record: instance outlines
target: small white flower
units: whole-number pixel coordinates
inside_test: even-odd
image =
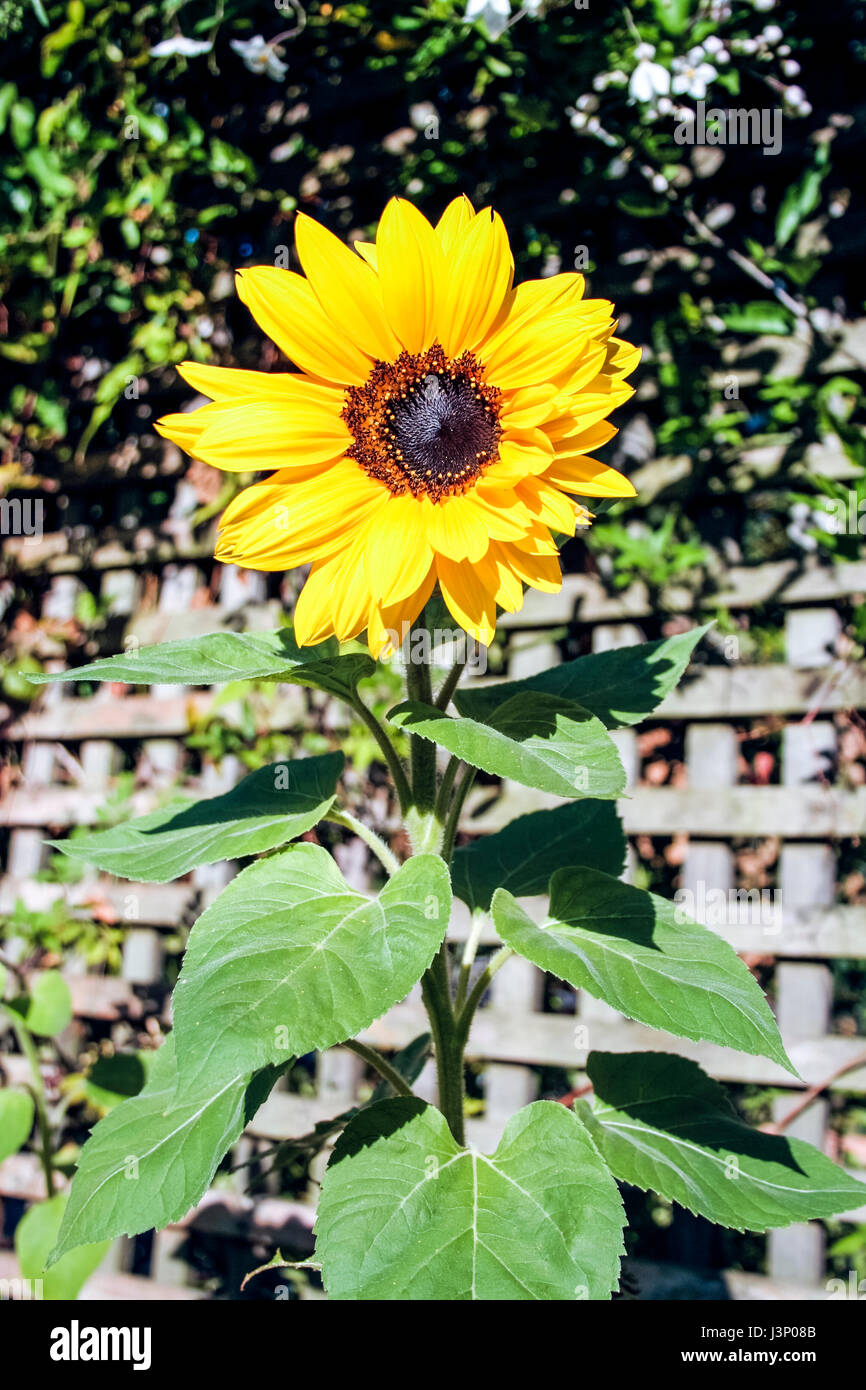
[[[198,56],[211,50],[212,41],[198,41],[179,34],[170,39],[164,40],[150,49],[150,56],[155,57],[184,56],[189,57]]]
[[[708,86],[717,75],[716,68],[704,61],[694,66],[686,59],[674,59],[675,72],[671,84],[672,93],[679,95],[688,95],[695,99],[701,99],[706,96]]]
[[[796,60],[788,59],[782,63],[782,72],[785,77],[793,77],[798,76],[801,70],[800,65]]]
[[[469,23],[479,19],[483,21],[491,39],[497,40],[507,29],[511,16],[511,9],[510,0],[468,0],[464,17],[465,22]]]
[[[641,42],[635,47],[635,57],[640,61],[654,58],[655,54],[655,47],[649,43]]]
[[[671,85],[670,72],[663,66],[644,57],[638,63],[631,75],[629,83],[629,93],[632,100],[642,103],[652,102],[658,97],[668,95]],[[650,45],[640,45],[639,48],[650,48]]]
[[[709,35],[703,42],[703,48],[706,53],[711,55],[718,54],[724,47],[723,41],[716,35]]]
[[[652,175],[651,181],[652,190],[659,194],[665,193],[668,188],[668,181],[662,173],[658,172]]]
[[[288,71],[288,65],[277,57],[272,46],[259,34],[248,40],[231,40],[231,47],[242,59],[245,67],[251,72],[258,75],[264,74],[275,80],[282,80]]]
[[[802,87],[793,85],[786,88],[784,94],[784,99],[787,106],[794,111],[801,114],[807,114],[811,111],[811,107],[807,99],[806,94]]]
[[[753,4],[756,11],[761,12],[767,12],[775,8],[776,0],[753,0]]]
[[[777,25],[766,25],[761,36],[766,43],[772,45],[778,44],[783,39],[783,30]]]

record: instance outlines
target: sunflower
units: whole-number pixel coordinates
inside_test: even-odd
[[[376,656],[418,616],[437,584],[455,623],[485,645],[494,637],[497,607],[512,613],[522,606],[524,585],[554,593],[562,584],[555,533],[571,536],[592,518],[577,498],[634,496],[629,480],[591,455],[616,433],[605,417],[633,393],[624,380],[637,364],[639,351],[616,337],[611,302],[584,298],[584,278],[569,272],[513,286],[514,261],[502,219],[488,207],[477,214],[465,196],[452,201],[435,227],[405,199],[391,199],[383,213],[374,243],[356,242],[354,251],[302,212],[295,223],[296,250],[305,276],[267,265],[238,272],[238,293],[259,324],[299,371],[270,374],[185,363],[179,369],[189,385],[213,401],[194,412],[165,416],[159,431],[205,463],[230,471],[273,470],[270,477],[243,489],[222,516],[216,554],[223,561],[263,571],[312,564],[295,610],[295,636],[302,645],[366,635]]]

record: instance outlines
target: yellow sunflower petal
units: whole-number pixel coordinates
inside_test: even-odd
[[[273,267],[252,267],[237,274],[238,293],[260,326],[292,361],[304,370],[329,382],[345,385],[360,385],[366,380],[373,361],[335,325],[321,307],[310,284],[294,272]]]
[[[335,634],[340,641],[346,641],[356,637],[367,627],[372,598],[367,580],[364,560],[370,544],[370,522],[361,526],[345,552],[333,582],[332,608]]]
[[[502,389],[530,386],[550,381],[552,377],[567,372],[586,349],[590,337],[574,318],[561,316],[513,325],[509,317],[485,342],[481,351],[488,380]]]
[[[562,577],[559,556],[554,545],[552,554],[532,554],[517,545],[510,545],[502,548],[506,553],[507,563],[520,580],[532,587],[544,592],[559,592],[562,585]]]
[[[445,264],[440,243],[432,226],[414,206],[403,199],[393,198],[387,204],[378,227],[376,242],[379,274],[385,307],[390,325],[408,352],[421,352],[434,341],[437,324],[436,308],[439,289],[444,282]]]
[[[399,649],[416,619],[432,594],[437,578],[435,568],[431,568],[418,589],[399,601],[389,605],[371,604],[368,620],[367,637],[368,645],[374,658],[393,655]]]
[[[447,255],[452,249],[455,243],[472,221],[475,215],[474,209],[468,197],[464,193],[449,203],[436,225],[436,232],[443,250]]]
[[[479,509],[473,506],[467,496],[451,496],[425,510],[427,536],[429,543],[438,554],[456,561],[480,559],[486,551],[489,543],[489,536],[483,516]]]
[[[378,277],[371,267],[321,224],[299,211],[295,224],[295,238],[298,255],[305,273],[321,306],[336,326],[373,359],[389,360],[399,355],[400,345],[386,318]]]
[[[547,420],[552,408],[552,404],[557,395],[557,387],[551,383],[544,383],[536,386],[526,387],[505,393],[502,403],[500,419],[504,430],[521,430],[538,426]]]
[[[160,435],[171,440],[186,452],[193,453],[201,436],[209,425],[227,417],[234,409],[234,403],[212,403],[192,411],[171,413],[155,421],[155,428]]]
[[[334,635],[334,627],[332,614],[335,582],[345,553],[341,551],[328,559],[315,562],[295,604],[294,615],[294,636],[299,645],[315,645]]]
[[[517,485],[515,489],[518,497],[526,503],[536,520],[558,532],[568,535],[574,535],[576,523],[575,503],[561,491],[540,479],[532,477]]]
[[[498,585],[498,576],[491,562],[477,563],[467,561],[455,562],[440,554],[435,562],[443,599],[458,625],[484,645],[492,643],[496,625],[496,607],[495,590]]]
[[[510,613],[519,611],[523,603],[523,588],[520,578],[511,565],[509,547],[492,541],[488,554],[494,565],[497,578],[495,593],[495,599],[497,606]]]
[[[430,503],[423,506],[421,501],[408,493],[391,497],[377,514],[368,532],[369,543],[365,557],[367,581],[372,597],[380,604],[391,605],[416,592],[428,575],[433,562],[433,552],[427,534],[425,512],[430,510]]]
[[[606,345],[590,341],[581,355],[567,370],[557,378],[557,384],[565,394],[576,395],[596,377],[604,364],[606,356]]]
[[[321,465],[341,459],[352,442],[352,436],[338,414],[328,407],[311,403],[300,405],[270,401],[237,402],[230,411],[205,427],[195,447],[195,456],[220,469],[238,472]]]
[[[378,261],[375,243],[366,242],[358,240],[353,242],[354,249],[371,267],[374,271],[378,272]]]
[[[385,504],[389,496],[387,489],[364,474],[352,460],[343,460],[330,466],[324,475],[296,482],[290,469],[282,471],[263,483],[253,484],[231,502],[221,518],[217,558],[254,568],[281,569],[326,557],[345,547],[347,541],[376,508]]]
[[[570,431],[559,435],[555,444],[556,456],[570,458],[601,447],[610,441],[618,432],[617,428],[606,419],[586,428],[582,428],[582,422],[579,417],[572,417],[571,423],[575,427]]]
[[[627,478],[616,470],[587,455],[581,455],[572,460],[558,456],[543,475],[543,480],[555,486],[588,497],[628,497],[636,495],[635,487]]]
[[[488,333],[499,316],[503,301],[511,286],[514,264],[507,234],[501,218],[490,209],[483,209],[455,241],[448,256],[447,277],[438,312],[440,329],[438,337],[449,356],[458,356],[463,350],[472,350]]]
[[[299,373],[271,373],[219,367],[187,361],[178,365],[177,371],[193,389],[219,403],[246,398],[252,400],[309,400],[333,404],[338,414],[342,407],[344,396],[338,389],[318,383]]]
[[[608,300],[583,300],[584,277],[577,273],[569,272],[541,279],[527,281],[516,287],[508,316],[509,327],[513,330],[532,322],[539,322],[552,317],[573,316],[585,330],[612,324],[613,304]]]

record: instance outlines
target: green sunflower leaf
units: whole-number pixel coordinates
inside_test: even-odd
[[[542,1301],[606,1300],[617,1284],[624,1215],[616,1184],[584,1127],[567,1108],[549,1101],[532,1104],[510,1119],[496,1152],[490,1156],[458,1147],[442,1114],[420,1100],[398,1099],[379,1103],[357,1114],[338,1141],[324,1178],[316,1222],[317,1248],[325,1285],[331,1299],[375,1301]]]
[[[0,1091],[0,1162],[19,1151],[30,1135],[33,1125],[35,1113],[34,1101],[28,1092],[3,1087]]]
[[[474,717],[453,716],[420,702],[409,701],[393,709],[387,717],[398,727],[439,744],[474,767],[533,788],[569,798],[616,799],[625,789],[625,774],[616,748],[601,722],[586,709],[572,701],[544,693],[522,691],[483,710],[484,722]]]
[[[498,709],[518,695],[531,691],[576,702],[592,713],[608,728],[636,724],[650,714],[676,686],[687,668],[693,649],[711,627],[712,622],[669,638],[577,658],[522,680],[459,690],[455,693],[454,702],[460,714],[483,723],[492,722]]]
[[[583,800],[518,817],[498,833],[479,837],[455,851],[452,861],[452,885],[454,893],[473,910],[488,911],[495,890],[501,886],[517,897],[546,894],[551,875],[563,866],[586,865],[618,877],[624,868],[626,844],[621,822],[613,803]]]
[[[499,890],[493,898],[492,917],[502,940],[536,965],[613,1006],[634,1020],[697,1041],[703,1040],[769,1058],[797,1076],[785,1052],[777,1027],[759,985],[728,943],[708,929],[686,918],[678,906],[592,868],[564,868],[552,876],[549,917],[539,926],[531,920],[508,891]]]
[[[332,805],[345,758],[340,752],[295,761],[278,763],[258,769],[226,794],[197,802],[177,803],[116,827],[78,838],[50,842],[72,859],[92,863],[110,874],[143,881],[165,883],[199,866],[265,852],[302,835],[326,815]]]
[[[63,1031],[71,1021],[73,1010],[70,989],[58,970],[48,970],[36,976],[30,988],[23,1011],[24,1020],[30,1031],[42,1037],[51,1037]]]
[[[450,913],[451,892],[447,867],[436,855],[416,855],[406,862],[374,900],[348,887],[333,859],[320,847],[302,843],[256,863],[237,876],[194,925],[174,999],[175,1034],[181,1071],[217,1079],[329,1047],[354,1036],[407,994],[432,960],[444,936]]]
[[[17,1226],[15,1233],[15,1247],[22,1275],[25,1279],[42,1281],[42,1297],[48,1301],[74,1301],[89,1277],[95,1272],[107,1254],[110,1242],[106,1240],[91,1244],[82,1245],[66,1254],[46,1272],[46,1265],[57,1238],[69,1201],[68,1195],[63,1193],[31,1206]]]
[[[722,1088],[691,1060],[664,1053],[615,1054],[592,1052],[586,1070],[595,1090],[592,1102],[579,1102],[579,1112],[617,1179],[654,1192],[731,1229],[760,1231],[856,1209],[866,1198],[866,1182],[847,1173],[811,1145],[796,1139],[761,1133],[741,1123]]]
[[[132,1235],[154,1228],[160,1229],[183,1216],[204,1195],[223,1156],[237,1139],[267,1093],[264,1085],[244,1071],[216,1082],[205,1076],[190,1084],[178,1075],[174,1034],[159,1049],[141,1093],[120,1103],[96,1125],[83,1148],[51,1262],[61,1259],[69,1249],[124,1234]],[[274,1079],[268,1071],[264,1077],[271,1086]]]
[[[208,685],[240,680],[271,678],[314,687],[344,698],[352,693],[360,680],[374,673],[375,664],[370,656],[362,652],[341,653],[335,640],[312,647],[299,647],[288,629],[273,632],[240,634],[225,632],[135,649],[68,671],[27,675],[34,682],[85,680],[90,681],[115,681],[133,684],[163,684]]]

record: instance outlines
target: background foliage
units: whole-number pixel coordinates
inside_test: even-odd
[[[65,531],[73,547],[157,537],[201,541],[228,494],[214,471],[188,463],[154,434],[153,419],[190,401],[172,365],[186,357],[267,369],[278,360],[234,295],[233,269],[286,257],[299,206],[346,238],[370,233],[389,194],[404,192],[434,217],[457,191],[497,206],[510,230],[520,278],[584,268],[592,292],[616,301],[623,335],[645,347],[636,396],[617,416],[621,431],[604,456],[635,479],[638,499],[613,507],[564,551],[568,569],[597,569],[615,591],[640,576],[664,608],[723,585],[727,566],[783,559],[857,559],[862,538],[827,529],[832,503],[866,496],[862,405],[866,351],[859,249],[863,244],[862,141],[866,6],[851,0],[820,8],[761,0],[634,0],[634,4],[513,3],[483,4],[438,0],[426,5],[164,0],[142,4],[0,0],[0,359],[0,491],[45,502],[45,531]],[[18,912],[5,926],[50,965],[74,951],[90,963],[117,969],[122,931],[113,921],[58,905],[42,914]],[[693,111],[703,95],[710,104],[781,110],[783,139],[777,156],[757,148],[676,144],[679,108]],[[250,684],[240,731],[212,713],[187,742],[203,765],[237,753],[251,769],[289,752],[286,735],[263,732],[261,691]],[[5,642],[4,695],[14,708],[35,694],[15,673],[45,658],[24,620],[39,613],[39,593],[13,568],[0,587]],[[75,650],[93,640],[117,650],[95,597],[82,595],[75,623],[50,635]],[[641,1252],[654,1254],[670,1221],[670,1205],[642,1198],[631,1216]],[[777,614],[768,608],[741,634],[745,659],[781,659]],[[671,777],[678,737],[656,729],[642,748],[647,776]],[[639,844],[639,875],[666,892],[677,863],[669,849]],[[777,731],[761,729],[741,745],[756,780],[770,776]],[[126,817],[135,769],[131,763],[102,811],[106,827]],[[715,1232],[714,1258],[756,1261],[750,1240]],[[852,1019],[863,978],[852,964],[838,982]],[[866,640],[866,609],[845,611],[854,656]],[[851,728],[850,778],[863,780],[864,734]],[[367,767],[375,752],[355,728],[342,745]],[[306,753],[333,746],[321,720],[304,735]],[[863,862],[854,848],[847,869],[853,895],[863,892]],[[753,1120],[767,1118],[768,1096],[741,1097]],[[195,495],[179,519],[174,503],[182,476]],[[73,878],[77,865],[56,855],[47,874]],[[360,804],[376,794],[375,769],[355,788]],[[850,1106],[842,1125],[857,1126],[863,1114]],[[560,1093],[568,1078],[549,1077],[548,1094]],[[840,1259],[862,1261],[863,1240]],[[383,674],[382,709],[394,702]],[[756,883],[767,868],[754,850]]]

